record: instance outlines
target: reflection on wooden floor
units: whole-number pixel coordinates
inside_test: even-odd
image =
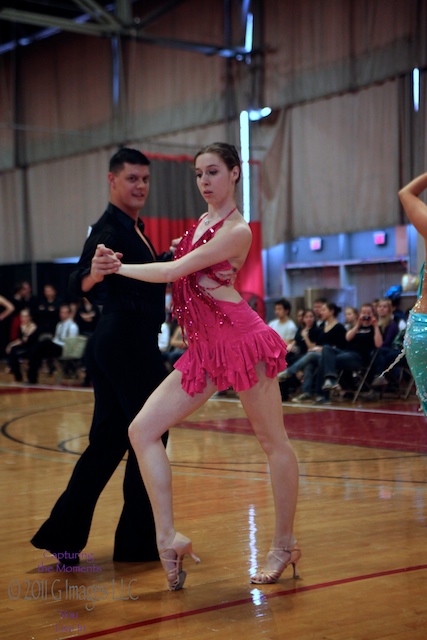
[[[48,640],[102,638],[109,640],[223,639],[318,640],[425,639],[427,614],[427,422],[418,411],[416,399],[367,404],[324,406],[283,404],[284,420],[300,462],[300,497],[295,531],[304,554],[300,564],[301,580],[293,581],[290,567],[277,584],[257,587],[247,580],[252,569],[262,561],[269,546],[272,523],[272,505],[267,464],[238,401],[231,398],[212,399],[203,409],[172,431],[168,450],[173,466],[177,527],[190,537],[203,562],[197,566],[187,561],[188,576],[184,591],[168,593],[160,564],[112,563],[113,534],[122,507],[121,486],[124,467],[122,463],[99,500],[80,573],[60,573],[48,553],[33,548],[28,541],[45,518],[68,480],[79,453],[85,448],[93,406],[92,391],[76,388],[16,387],[0,382],[2,525],[1,547],[2,591],[0,620],[1,638]]]

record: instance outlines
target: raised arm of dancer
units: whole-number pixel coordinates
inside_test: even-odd
[[[167,282],[173,282],[186,275],[196,272],[223,261],[228,261],[239,270],[245,260],[251,244],[251,230],[246,224],[237,223],[220,230],[211,241],[195,249],[184,256],[172,262],[162,263],[134,264],[122,264],[117,256],[110,250],[102,245],[97,248],[106,255],[107,251],[111,261],[111,271],[127,277],[154,283]]]
[[[419,197],[422,192],[427,188],[427,171],[410,182],[399,191],[398,194],[400,201],[410,221],[424,238],[427,239],[427,206]]]

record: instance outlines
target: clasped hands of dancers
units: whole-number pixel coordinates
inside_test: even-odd
[[[213,143],[200,151],[193,160],[197,185],[208,206],[207,212],[175,245],[175,259],[170,262],[135,264],[122,264],[122,254],[98,244],[95,259],[104,262],[104,272],[154,283],[172,282],[174,314],[187,336],[188,348],[176,363],[175,368],[151,395],[129,427],[129,436],[153,510],[159,556],[166,575],[169,589],[173,591],[182,589],[186,576],[182,565],[185,554],[189,554],[195,562],[201,561],[193,551],[191,540],[175,531],[172,501],[172,477],[170,465],[161,437],[163,433],[199,408],[217,391],[233,387],[237,393],[256,436],[268,459],[275,512],[275,525],[272,543],[263,568],[251,576],[251,582],[257,584],[275,583],[289,565],[293,566],[293,578],[298,577],[296,566],[301,554],[292,532],[298,489],[298,464],[283,424],[283,413],[277,373],[285,369],[286,344],[246,303],[234,287],[234,281],[248,254],[252,237],[250,228],[237,208],[235,197],[236,183],[240,180],[241,166],[238,154],[234,147],[225,143]]]

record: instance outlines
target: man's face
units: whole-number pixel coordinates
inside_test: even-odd
[[[317,318],[321,318],[321,316],[323,304],[322,302],[315,302],[313,305],[313,310]]]
[[[61,321],[64,321],[68,319],[71,315],[70,309],[68,307],[62,306],[61,305],[59,312],[59,316]]]
[[[284,308],[281,304],[277,304],[279,305],[275,305],[275,314],[277,319],[282,320],[286,318],[286,312]]]
[[[149,191],[149,183],[150,177],[149,166],[124,163],[123,169],[117,173],[109,172],[108,177],[110,188],[110,202],[132,217],[135,217],[139,211],[144,205]]]

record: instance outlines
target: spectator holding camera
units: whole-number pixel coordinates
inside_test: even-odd
[[[338,387],[338,372],[342,370],[356,371],[368,365],[372,352],[383,345],[383,338],[371,303],[366,303],[361,306],[360,316],[355,326],[349,329],[346,334],[346,349],[338,349],[327,345],[323,347],[317,374],[317,389],[320,393],[318,398],[319,402],[328,400],[329,392]]]

